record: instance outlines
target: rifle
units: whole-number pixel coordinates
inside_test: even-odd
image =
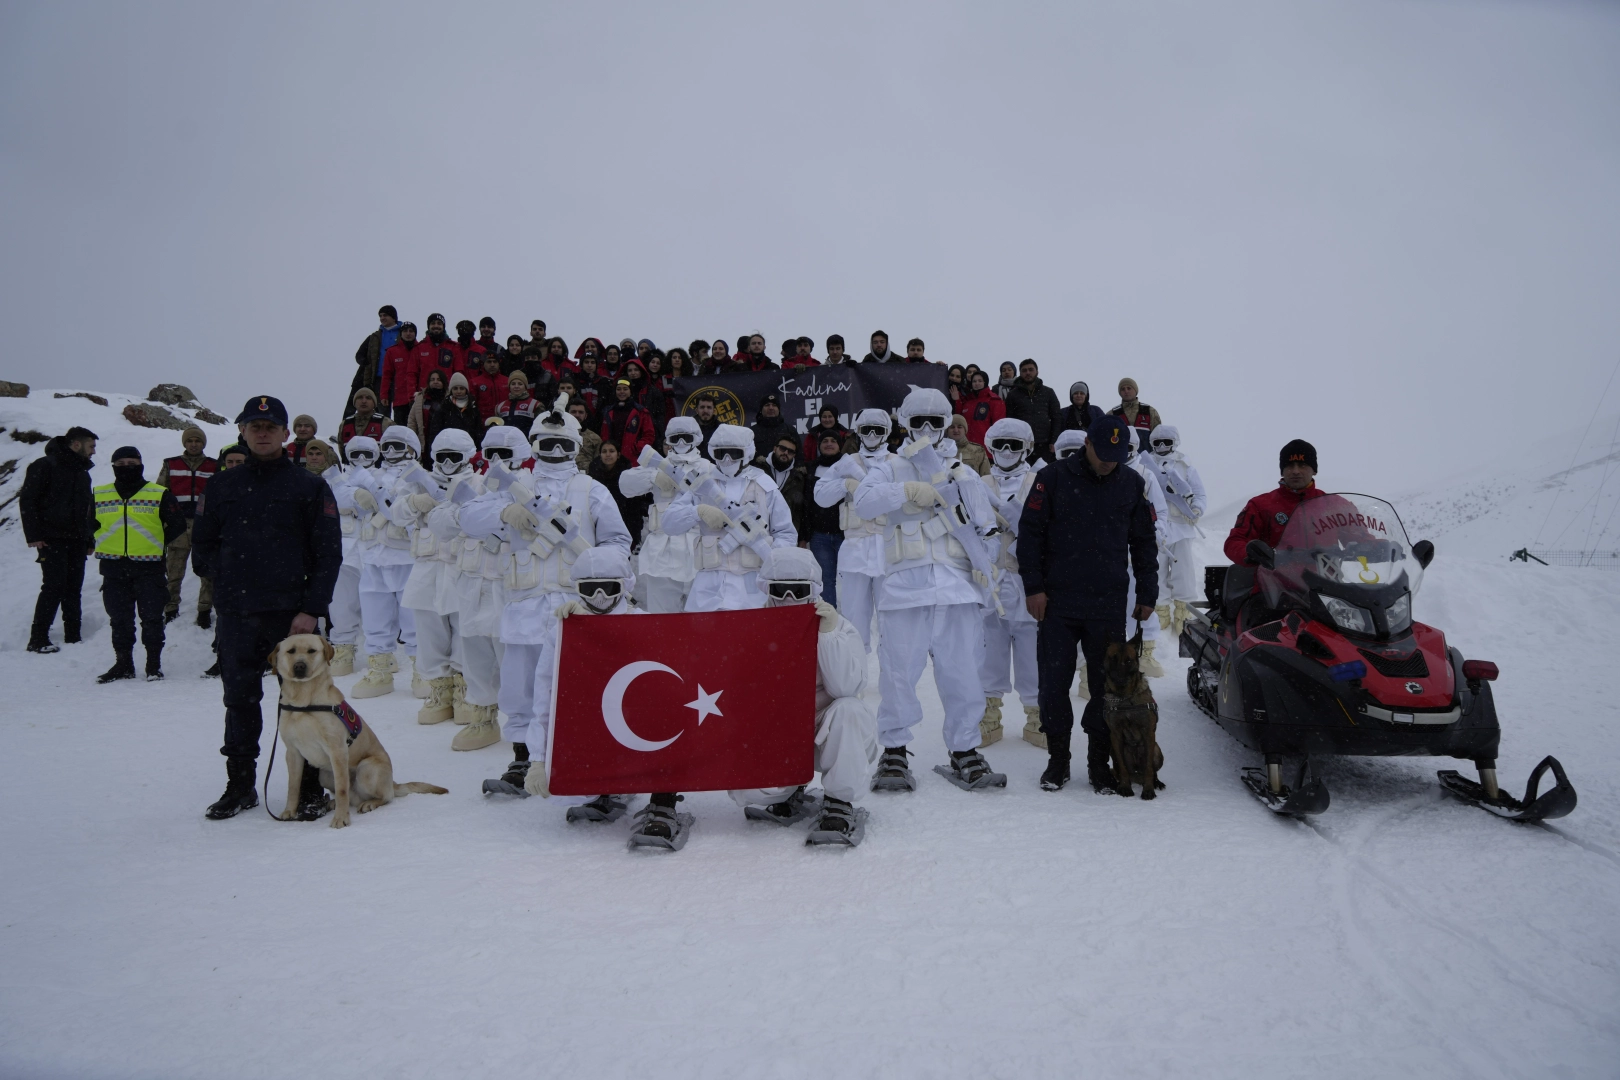
[[[758,513],[754,513],[734,521],[728,517],[729,524],[726,535],[720,539],[721,552],[727,554],[744,545],[749,546],[763,562],[767,559],[771,547],[768,524]],[[712,473],[702,478],[693,492],[694,499],[712,498],[716,507],[729,500]]]
[[[1005,618],[1005,611],[999,597],[999,583],[1002,572],[988,550],[986,540],[978,534],[967,514],[956,482],[951,480],[949,470],[932,443],[917,438],[901,448],[900,455],[911,460],[918,472],[927,477],[941,497],[943,505],[937,508],[948,530],[966,552],[975,576],[988,587],[998,615]]]

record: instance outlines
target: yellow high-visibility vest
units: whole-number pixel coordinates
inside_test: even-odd
[[[97,525],[95,540],[95,554],[97,558],[125,558],[135,561],[161,561],[164,557],[163,528],[160,513],[161,501],[166,489],[149,481],[128,500],[120,498],[114,483],[94,488],[93,494]]]

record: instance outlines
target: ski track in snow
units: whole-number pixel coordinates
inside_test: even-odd
[[[1156,682],[1167,788],[1155,801],[1037,790],[1045,755],[1018,740],[1020,702],[1007,697],[1007,739],[985,753],[1010,779],[1005,792],[962,793],[930,770],[943,759],[939,702],[925,674],[913,795],[867,795],[867,841],[856,851],[803,848],[804,829],[749,823],[722,792],[689,795],[693,838],[680,854],[625,851],[628,824],[567,826],[563,799],[486,799],[479,783],[505,766],[508,747],[451,753],[454,725],[418,726],[409,691],[356,703],[394,758],[397,779],[441,782],[449,796],[409,795],[340,829],[271,821],[262,808],[217,824],[200,814],[222,787],[220,684],[196,677],[210,661],[206,633],[190,625],[195,583],[170,634],[165,683],[93,684],[111,659],[93,566],[86,582],[87,642],[46,658],[20,651],[38,577],[10,527],[0,543],[0,816],[0,1077],[284,1077],[368,1072],[407,1075],[919,1076],[1324,1077],[1615,1077],[1620,1059],[1620,716],[1604,677],[1614,662],[1620,575],[1464,559],[1444,537],[1416,607],[1468,655],[1500,663],[1501,781],[1516,792],[1544,753],[1560,756],[1581,796],[1575,814],[1543,828],[1513,825],[1441,794],[1432,759],[1341,759],[1321,763],[1333,806],[1309,825],[1269,814],[1238,782],[1253,757],[1192,706],[1172,642],[1159,649],[1169,676]],[[150,456],[177,436],[119,428],[94,405],[27,401],[98,418],[104,444],[133,441]],[[1495,552],[1511,535],[1481,538],[1489,513],[1461,527]],[[286,777],[278,760],[268,802],[280,810]]]

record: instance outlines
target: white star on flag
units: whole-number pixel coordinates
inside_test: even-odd
[[[718,691],[711,694],[707,693],[702,686],[698,683],[698,699],[684,706],[697,711],[697,721],[700,726],[710,714],[724,717],[722,712],[717,706],[718,699],[724,691]]]

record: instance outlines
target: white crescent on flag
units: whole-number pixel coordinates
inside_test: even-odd
[[[601,703],[603,719],[610,734],[627,749],[648,752],[660,750],[675,742],[683,732],[662,741],[652,741],[641,738],[629,726],[623,714],[623,698],[631,683],[641,675],[655,671],[667,673],[681,678],[672,668],[654,661],[637,661],[624,666],[614,673],[604,688]]]

